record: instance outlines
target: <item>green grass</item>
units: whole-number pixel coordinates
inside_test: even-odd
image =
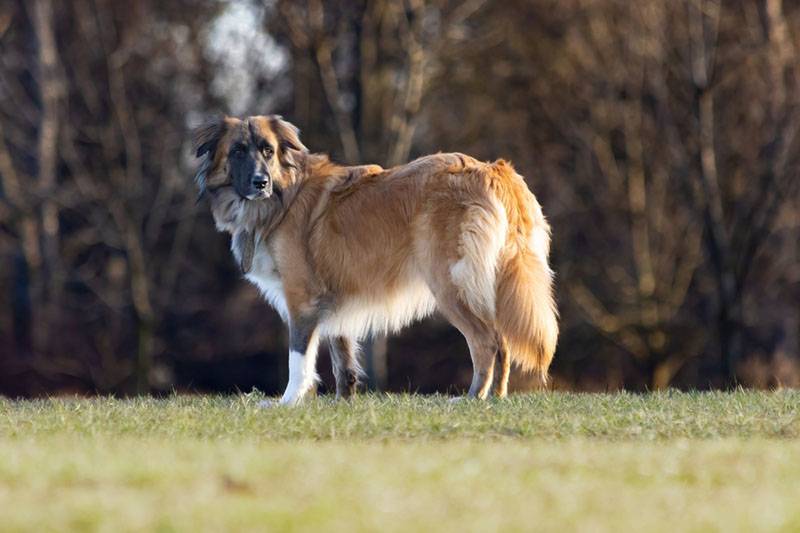
[[[0,400],[0,530],[157,530],[161,531],[278,530],[374,530],[391,531],[442,530],[708,530],[800,530],[800,392],[740,393],[685,393],[592,395],[549,393],[516,396],[504,401],[449,403],[445,397],[368,396],[340,404],[323,397],[296,409],[258,409],[259,394],[225,397],[178,396],[165,399],[62,399],[31,401]]]

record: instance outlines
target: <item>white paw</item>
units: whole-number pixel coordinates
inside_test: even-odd
[[[294,396],[285,396],[278,402],[280,406],[290,407],[294,407],[299,405],[302,401],[302,397]]]
[[[278,402],[274,400],[270,400],[266,399],[268,400],[263,400],[258,403],[258,408],[263,409],[273,408],[279,406]]]

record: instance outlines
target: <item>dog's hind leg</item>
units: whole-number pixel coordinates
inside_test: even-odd
[[[499,343],[497,354],[495,382],[494,387],[494,392],[495,396],[502,398],[507,396],[509,378],[510,374],[511,358],[507,343],[502,337],[498,335]]]
[[[338,336],[329,340],[331,360],[336,384],[336,398],[347,398],[355,394],[362,372],[357,357],[357,347],[356,342],[346,337]]]
[[[469,397],[481,399],[485,399],[491,389],[495,364],[499,347],[498,338],[492,327],[479,317],[463,302],[453,295],[451,297],[437,298],[437,305],[442,314],[463,334],[467,341],[473,365],[473,378],[468,393]]]

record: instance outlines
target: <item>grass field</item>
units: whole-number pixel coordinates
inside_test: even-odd
[[[590,395],[555,393],[521,395],[502,401],[449,403],[445,397],[367,396],[339,404],[322,397],[296,409],[259,409],[257,394],[228,397],[177,396],[165,399],[61,399],[34,401],[0,400],[0,530],[201,531],[240,530],[462,530],[705,531],[800,530],[800,392],[687,393]]]

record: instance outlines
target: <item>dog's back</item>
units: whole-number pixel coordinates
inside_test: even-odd
[[[381,172],[372,172],[327,196],[309,233],[308,249],[321,283],[331,295],[330,310],[321,327],[326,334],[360,337],[383,330],[394,330],[439,308],[473,343],[494,346],[497,333],[513,361],[545,378],[555,347],[558,329],[551,289],[552,275],[546,261],[549,250],[549,229],[536,199],[507,162],[482,163],[461,154],[436,154]]]

